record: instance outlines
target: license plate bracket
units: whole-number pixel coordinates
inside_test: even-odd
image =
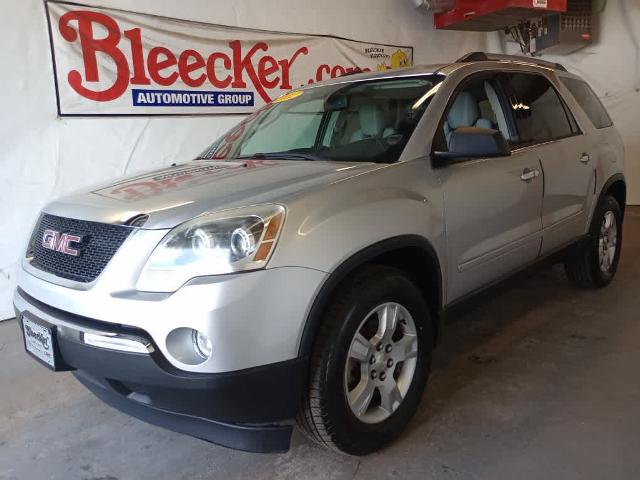
[[[26,312],[21,316],[21,323],[25,350],[33,358],[53,371],[65,371],[70,369],[62,359],[60,354],[57,336],[57,328],[51,324]]]

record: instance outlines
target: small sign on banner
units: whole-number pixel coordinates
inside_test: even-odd
[[[46,2],[59,116],[72,116],[246,114],[299,87],[359,71],[380,71],[413,65],[413,47],[378,44],[333,37],[262,31],[187,21],[113,9],[93,7],[51,0]]]
[[[533,7],[536,8],[548,8],[548,0],[533,0]]]

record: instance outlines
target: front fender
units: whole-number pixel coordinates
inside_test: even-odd
[[[332,184],[324,189],[294,200],[287,204],[288,213],[282,235],[269,267],[292,266],[311,268],[330,273],[351,256],[381,241],[400,236],[413,235],[429,241],[439,259],[444,258],[444,230],[442,196],[439,184],[426,162],[415,161],[402,164],[394,164],[382,169]]]
[[[391,252],[407,248],[418,249],[429,257],[428,265],[432,268],[431,275],[438,299],[437,303],[432,305],[434,314],[438,314],[441,307],[443,285],[442,284],[442,272],[436,252],[430,242],[420,236],[412,235],[403,235],[384,240],[369,246],[353,255],[343,262],[328,275],[322,284],[311,305],[302,330],[299,345],[299,356],[306,357],[310,355],[316,335],[319,329],[323,314],[338,288],[348,277],[364,265],[376,258]],[[440,316],[438,315],[435,331],[436,337],[441,330],[440,325]],[[430,272],[425,271],[425,276]]]

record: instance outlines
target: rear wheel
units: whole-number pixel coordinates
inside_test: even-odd
[[[315,344],[311,361],[309,384],[298,419],[298,424],[311,439],[320,444],[348,454],[362,455],[380,449],[400,434],[416,410],[427,380],[433,340],[433,331],[428,309],[420,291],[400,270],[382,266],[371,266],[361,271],[342,289],[326,312]]]
[[[565,270],[569,279],[575,284],[584,288],[594,288],[606,286],[611,282],[617,270],[621,251],[622,239],[622,209],[614,197],[606,195],[596,209],[591,223],[589,239],[574,247],[568,255],[565,265]]]

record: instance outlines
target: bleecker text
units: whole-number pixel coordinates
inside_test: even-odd
[[[269,44],[261,41],[245,45],[238,40],[228,41],[228,53],[218,51],[205,55],[191,48],[180,52],[174,52],[163,46],[156,46],[145,52],[142,45],[142,32],[140,27],[122,31],[115,19],[103,13],[84,10],[75,10],[66,13],[60,17],[58,28],[61,35],[67,42],[79,42],[85,71],[69,70],[67,77],[69,84],[79,95],[94,101],[111,101],[122,96],[131,85],[155,85],[165,87],[172,86],[180,79],[184,85],[195,88],[202,87],[207,82],[217,89],[246,89],[249,83],[266,103],[272,100],[267,90],[278,88],[286,91],[292,88],[290,76],[291,67],[300,55],[308,55],[308,48],[304,46],[297,49],[289,58],[277,59],[269,54]],[[92,83],[100,82],[98,59],[108,56],[116,65],[116,77],[112,85],[100,90],[90,88]],[[94,35],[97,26],[101,26],[108,34],[98,37]]]

